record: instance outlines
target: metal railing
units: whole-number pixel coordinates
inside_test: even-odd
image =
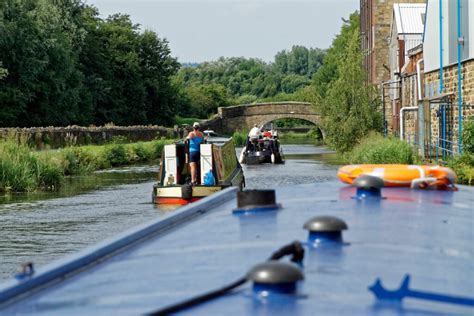
[[[457,150],[457,143],[451,140],[441,138],[437,137],[431,137],[431,142],[425,142],[423,145],[425,149],[425,158],[431,162],[435,161],[433,162],[444,164],[447,159],[453,158],[459,154]],[[407,133],[405,139],[408,144],[415,149],[419,148],[418,135],[413,133]]]

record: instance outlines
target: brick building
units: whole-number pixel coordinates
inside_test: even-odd
[[[390,35],[394,3],[426,3],[426,0],[406,0],[402,1],[392,0],[360,0],[361,27],[361,39],[362,51],[365,52],[364,65],[367,71],[368,82],[378,85],[390,79],[390,74],[388,64],[388,44]]]
[[[426,14],[427,18],[423,44],[424,66],[424,98],[423,105],[420,109],[420,131],[419,139],[423,142],[425,151],[439,151],[449,155],[460,152],[460,123],[474,116],[474,0],[460,0],[458,1],[443,1],[441,9],[438,1],[429,1]],[[459,68],[461,76],[457,76]]]
[[[422,44],[426,9],[426,4],[400,3],[394,3],[393,8],[390,36],[388,46],[388,65],[390,77],[389,84],[384,85],[382,92],[387,93],[389,97],[390,102],[385,102],[385,119],[388,131],[395,135],[400,135],[400,131],[402,127],[400,123],[402,106],[417,106],[417,97],[413,98],[413,94],[408,94],[402,95],[403,91],[411,90],[411,86],[415,85],[416,77],[416,72],[410,71],[414,67],[411,67],[409,55],[410,50]],[[402,105],[403,101],[406,104]]]

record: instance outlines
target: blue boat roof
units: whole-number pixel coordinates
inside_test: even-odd
[[[443,296],[474,297],[474,212],[474,187],[460,186],[457,192],[412,190],[403,188],[383,188],[382,193],[385,199],[354,200],[356,189],[334,181],[323,183],[301,185],[276,189],[276,200],[283,205],[279,210],[246,214],[233,214],[236,205],[236,188],[230,188],[155,221],[141,226],[87,250],[37,271],[33,277],[22,281],[13,280],[0,287],[0,302],[4,302],[0,314],[71,315],[131,315],[144,314],[227,284],[246,274],[252,267],[266,260],[270,254],[281,246],[298,239],[305,244],[306,252],[302,268],[306,278],[300,283],[296,294],[280,294],[263,298],[255,295],[249,283],[219,298],[183,311],[182,314],[195,315],[431,315],[473,315],[473,307],[409,298],[399,305],[377,301],[368,289],[379,277],[387,288],[396,290],[407,273],[411,276],[410,288]],[[318,215],[330,215],[343,219],[350,228],[342,234],[344,242],[312,247],[307,244],[308,232],[302,228],[307,220]]]

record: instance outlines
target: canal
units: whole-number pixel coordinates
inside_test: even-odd
[[[41,266],[103,240],[129,228],[172,211],[176,207],[156,206],[151,203],[151,194],[158,167],[149,165],[119,168],[95,173],[88,176],[70,178],[59,192],[51,193],[22,194],[4,197],[0,197],[0,282],[11,277],[22,263],[32,261],[36,267]],[[335,178],[337,167],[336,155],[324,147],[307,144],[282,145],[287,162],[283,165],[272,165],[244,166],[247,188],[269,188],[303,183],[322,182]]]

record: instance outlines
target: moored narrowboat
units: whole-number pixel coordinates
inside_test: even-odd
[[[242,168],[236,156],[235,149],[232,138],[218,137],[209,136],[206,140],[206,143],[200,145],[199,184],[193,185],[190,182],[190,172],[187,160],[187,145],[182,141],[169,145],[165,145],[162,156],[162,160],[158,177],[158,183],[154,184],[152,198],[154,203],[159,204],[177,204],[184,205],[210,195],[223,189],[230,186],[236,186],[243,189],[245,183]]]

